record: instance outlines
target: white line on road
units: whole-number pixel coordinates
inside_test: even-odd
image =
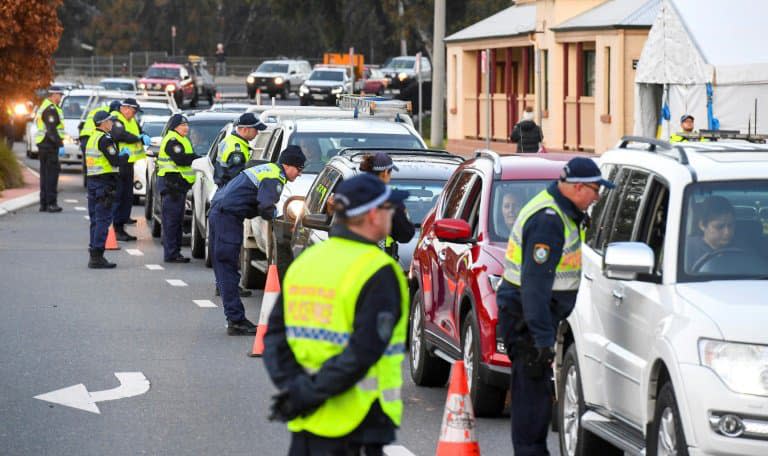
[[[64,202],[67,203],[78,203],[78,200],[76,199],[65,199]]]
[[[80,206],[76,206],[74,207],[75,211],[85,211],[88,210],[84,207]]]
[[[193,302],[197,305],[202,308],[216,308],[217,306],[215,303],[209,300],[193,300]]]
[[[164,267],[158,264],[146,264],[145,267],[150,270],[164,270]]]
[[[188,286],[184,281],[177,279],[166,279],[166,282],[175,287],[184,287]]]
[[[136,256],[143,256],[144,254],[141,250],[137,249],[126,249],[126,251],[129,255]]]
[[[388,456],[415,456],[413,453],[403,446],[399,445],[388,445],[383,448],[384,454]]]

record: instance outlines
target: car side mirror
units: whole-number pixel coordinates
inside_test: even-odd
[[[639,274],[649,274],[653,272],[655,260],[653,250],[646,244],[639,242],[619,242],[609,244],[606,249],[603,261],[603,273],[607,278],[621,280],[636,280]]]
[[[461,219],[443,219],[435,222],[434,227],[435,235],[439,240],[460,243],[469,243],[474,241],[471,238],[472,231],[470,225],[465,221]]]
[[[330,231],[330,219],[327,214],[305,214],[302,218],[302,225],[308,228],[315,229],[323,231]]]
[[[196,172],[201,174],[210,180],[213,181],[212,169],[213,167],[208,156],[203,156],[192,161],[191,168]]]

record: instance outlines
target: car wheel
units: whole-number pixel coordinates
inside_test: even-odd
[[[467,376],[468,388],[476,416],[498,416],[503,409],[505,400],[506,390],[497,388],[484,383],[480,376],[482,353],[480,345],[479,333],[474,315],[470,311],[465,318],[462,327],[462,353]]]
[[[149,221],[152,219],[153,197],[152,188],[148,186],[144,204],[144,216],[147,221]],[[149,179],[147,179],[147,183],[149,184]]]
[[[586,412],[575,344],[571,344],[565,353],[558,383],[557,417],[559,428],[560,451],[562,456],[584,456],[596,454],[603,455],[622,455],[622,452],[590,432],[583,429],[580,422],[582,415]]]
[[[300,98],[300,105],[303,106],[308,106],[309,104],[309,103],[304,97]]]
[[[288,267],[293,259],[293,253],[291,249],[290,243],[280,242],[277,241],[273,231],[272,236],[272,241],[273,251],[268,260],[268,264],[274,264],[277,266],[279,277],[284,277]]]
[[[283,100],[289,99],[288,98],[290,94],[290,83],[286,83],[280,95]]]
[[[194,92],[193,97],[190,102],[190,106],[194,108],[195,107],[197,107],[199,100],[199,95],[197,91],[197,88],[195,88]]]
[[[654,420],[651,424],[648,436],[648,454],[658,456],[688,456],[688,449],[682,426],[680,419],[680,415],[675,396],[673,386],[669,380],[661,386],[656,403],[654,416]]]
[[[207,98],[207,100],[210,106],[213,106],[215,97],[215,90],[210,90],[212,91],[208,91]]]
[[[195,219],[195,208],[193,202],[192,209],[193,216],[191,224],[191,254],[193,258],[201,259],[205,257],[205,240],[203,236],[198,227],[198,223]]]
[[[424,337],[424,324],[423,297],[421,292],[417,290],[411,307],[410,322],[411,331],[410,336],[409,364],[412,379],[417,385],[424,386],[443,386],[447,382],[450,371],[450,364],[431,354],[427,349]]]
[[[209,224],[207,222],[206,225],[204,243],[204,263],[206,267],[211,268],[212,266],[212,248],[210,234]]]
[[[247,95],[249,99],[255,99],[256,93],[256,92],[257,91],[248,89],[247,91]]]
[[[153,216],[150,222],[151,228],[151,234],[153,238],[160,238],[161,236],[162,230],[161,223],[157,217]]]
[[[263,289],[265,285],[266,275],[251,264],[251,259],[256,249],[242,247],[240,256],[241,260],[241,272],[242,276],[241,280],[243,288],[252,289]]]
[[[184,101],[183,93],[179,89],[174,96],[175,101],[177,106],[179,110],[183,109]]]

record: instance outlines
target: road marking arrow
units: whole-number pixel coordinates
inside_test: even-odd
[[[36,396],[33,398],[41,400],[87,411],[96,414],[100,414],[100,410],[95,403],[106,401],[136,396],[144,394],[150,390],[150,383],[141,372],[117,372],[113,374],[120,380],[120,386],[112,389],[94,392],[88,392],[84,384],[75,385]]]

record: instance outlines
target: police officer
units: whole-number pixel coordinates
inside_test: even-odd
[[[116,100],[108,104],[103,104],[93,109],[87,114],[86,118],[79,126],[79,142],[81,151],[84,157],[86,157],[86,148],[89,138],[93,134],[96,127],[94,120],[95,113],[102,111],[108,113],[108,114],[119,109],[120,102]],[[85,165],[83,171],[87,177],[87,160],[84,160]]]
[[[63,90],[55,86],[51,86],[48,91],[48,96],[41,104],[37,111],[35,120],[37,131],[35,137],[35,142],[38,148],[40,164],[40,212],[61,212],[62,208],[57,203],[57,188],[60,169],[60,163],[59,158],[64,156],[65,152],[63,142],[65,135],[63,120],[63,113],[60,106],[63,95]]]
[[[294,181],[302,172],[306,158],[298,146],[288,146],[281,154],[278,164],[268,163],[246,169],[235,177],[224,187],[218,190],[212,200],[209,216],[209,234],[212,247],[212,259],[217,288],[220,292],[228,324],[227,331],[229,335],[242,335],[255,334],[256,326],[245,318],[245,313],[238,289],[240,278],[238,264],[243,238],[243,220],[259,216],[266,220],[274,219],[277,203],[286,181]]]
[[[404,204],[400,204],[395,207],[393,216],[391,233],[381,243],[385,251],[394,258],[398,259],[398,243],[407,243],[412,239],[415,234],[415,228],[408,216],[406,208]],[[361,171],[367,172],[380,178],[386,185],[391,181],[393,171],[398,171],[397,167],[386,153],[382,152],[378,152],[374,154],[368,154],[364,156],[359,167]]]
[[[694,117],[689,114],[685,114],[681,116],[680,123],[681,132],[685,134],[692,134],[694,130]],[[679,134],[672,134],[670,137],[669,142],[673,143],[678,142],[685,142],[689,141],[686,137]]]
[[[595,162],[585,157],[575,157],[566,164],[559,180],[538,194],[521,209],[511,231],[506,256],[506,264],[502,283],[497,293],[499,313],[497,333],[503,338],[512,365],[511,382],[512,404],[511,408],[512,438],[515,456],[548,455],[546,440],[552,411],[551,367],[556,328],[572,311],[581,277],[581,245],[588,206],[599,199],[600,185],[613,189],[613,184],[603,178]]]
[[[90,258],[88,268],[99,269],[115,268],[115,264],[107,261],[103,256],[107,234],[112,218],[112,208],[118,177],[119,153],[128,154],[126,152],[118,152],[117,147],[110,134],[115,118],[102,109],[93,116],[93,120],[95,127],[89,136],[85,149],[85,154],[87,166],[87,190],[90,225],[90,241],[89,246]]]
[[[244,169],[246,164],[251,158],[251,148],[249,142],[257,136],[259,131],[263,131],[268,127],[258,119],[255,114],[249,112],[241,115],[237,121],[233,132],[222,140],[218,146],[218,152],[214,168],[214,182],[221,188],[234,178],[238,173]]]
[[[146,156],[144,146],[150,145],[150,137],[142,132],[136,118],[136,113],[141,111],[140,106],[134,98],[127,98],[121,101],[119,109],[112,112],[116,119],[112,132],[112,136],[117,143],[120,151],[127,150],[127,155],[123,155],[120,160],[116,202],[113,208],[113,222],[117,240],[122,241],[135,241],[136,237],[126,232],[124,225],[136,223],[135,219],[130,218],[131,209],[133,204],[133,198],[134,162]]]
[[[164,261],[175,263],[188,263],[190,259],[181,255],[180,251],[182,240],[182,224],[184,215],[186,194],[191,187],[195,180],[196,176],[190,165],[197,157],[194,153],[192,144],[187,137],[189,130],[188,118],[181,114],[173,114],[169,120],[168,125],[168,131],[161,143],[157,161],[158,175],[157,185],[162,199],[162,239],[164,251]]]
[[[341,223],[334,226],[327,241],[309,247],[289,266],[282,287],[283,292],[270,315],[265,342],[264,360],[268,373],[280,392],[273,397],[270,419],[288,422],[292,437],[289,455],[383,455],[383,446],[395,440],[395,430],[400,425],[403,405],[400,394],[409,301],[408,286],[400,265],[376,245],[390,232],[393,209],[409,196],[407,192],[392,190],[376,177],[363,173],[340,183],[335,196],[335,211]]]

